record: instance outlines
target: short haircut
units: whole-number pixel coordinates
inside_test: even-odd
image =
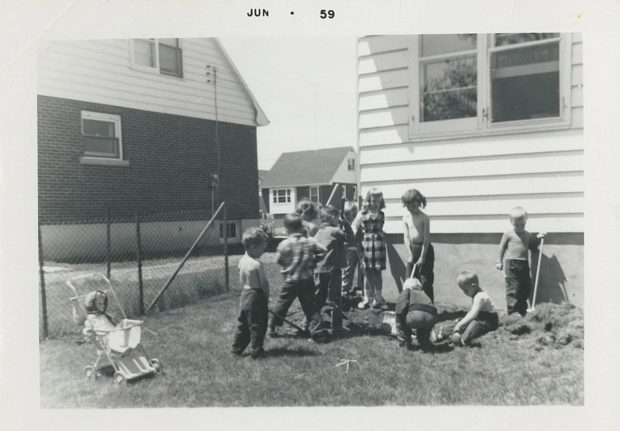
[[[317,204],[313,202],[306,198],[302,198],[298,203],[296,208],[296,212],[303,217],[304,220],[308,221],[316,219],[319,214],[319,208]]]
[[[339,210],[333,206],[331,205],[327,205],[320,209],[320,216],[321,222],[326,222],[330,221],[331,218],[335,217],[339,217]]]
[[[365,201],[369,203],[372,196],[373,197],[378,198],[380,199],[379,208],[377,209],[384,209],[385,207],[385,202],[383,197],[383,193],[380,189],[376,188],[372,188],[367,192]]]
[[[286,215],[284,219],[284,225],[288,232],[299,232],[303,230],[303,225],[301,215],[297,213],[292,213]]]
[[[344,216],[348,217],[350,214],[359,212],[358,211],[358,207],[355,201],[347,200],[344,205],[343,212]]]
[[[420,208],[425,208],[427,203],[426,198],[423,194],[416,189],[409,189],[402,195],[401,200],[404,206],[408,204],[413,202],[417,202]]]
[[[251,247],[259,246],[257,245],[268,242],[268,237],[265,231],[258,227],[250,227],[243,232],[242,239],[242,244],[246,250]]]
[[[476,272],[472,270],[463,270],[457,277],[457,285],[462,288],[464,286],[468,286],[474,284],[479,287],[479,281],[478,276]]]
[[[405,281],[403,285],[403,289],[411,289],[420,290],[422,289],[422,285],[420,281],[416,278],[410,278]]]
[[[527,212],[524,208],[520,207],[515,207],[510,210],[509,215],[510,219],[514,220],[523,219],[527,219]]]

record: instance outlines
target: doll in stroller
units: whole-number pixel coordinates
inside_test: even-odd
[[[102,275],[96,275],[99,280],[107,284],[109,288],[93,290],[84,295],[76,295],[71,298],[74,306],[74,316],[79,316],[79,320],[85,322],[81,333],[96,347],[97,355],[94,363],[85,367],[85,373],[86,377],[93,380],[102,375],[107,369],[114,372],[113,382],[116,384],[123,383],[142,377],[155,374],[164,371],[161,362],[154,358],[149,358],[140,342],[142,321],[127,319],[118,299],[108,279]],[[117,325],[114,320],[107,312],[108,306],[108,293],[112,294],[124,317]],[[76,294],[75,278],[66,282]]]

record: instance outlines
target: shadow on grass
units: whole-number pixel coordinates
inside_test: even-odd
[[[278,357],[282,356],[293,357],[315,356],[319,356],[321,353],[317,351],[301,347],[294,348],[282,347],[277,347],[265,351],[265,357]]]

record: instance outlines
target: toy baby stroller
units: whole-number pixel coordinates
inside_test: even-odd
[[[89,274],[69,279],[66,283],[74,294],[70,299],[73,305],[73,316],[76,323],[84,322],[83,332],[86,338],[95,345],[97,352],[97,357],[94,363],[85,367],[85,374],[88,379],[94,380],[101,375],[103,370],[111,366],[114,371],[113,382],[119,384],[145,376],[152,375],[163,371],[163,367],[160,361],[154,358],[149,358],[140,342],[142,321],[128,319],[120,302],[108,278],[101,274]],[[124,318],[116,326],[111,317],[107,314],[108,298],[110,294],[114,299],[115,303]],[[105,354],[108,364],[102,364],[102,358]]]

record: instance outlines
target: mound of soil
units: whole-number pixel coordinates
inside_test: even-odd
[[[584,328],[583,311],[571,304],[559,304],[544,303],[537,306],[535,310],[527,313],[525,317],[518,315],[503,316],[501,320],[503,329],[511,334],[511,338],[516,339],[526,336],[533,341],[532,346],[538,350],[547,347],[559,348],[567,346],[584,349]]]

